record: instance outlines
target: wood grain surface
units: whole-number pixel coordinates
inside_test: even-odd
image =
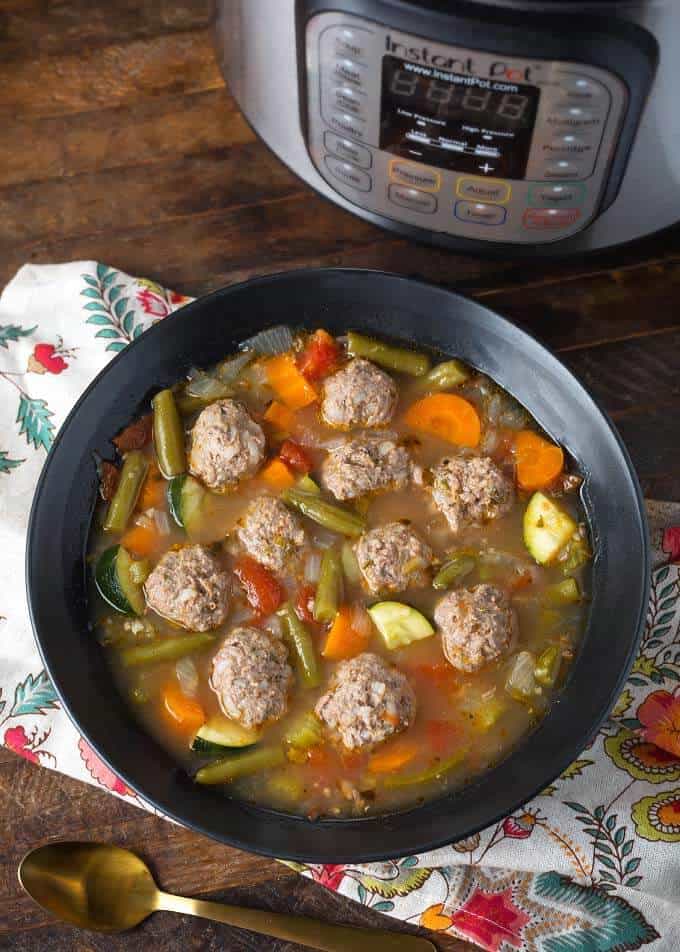
[[[538,262],[464,257],[402,241],[348,215],[311,192],[259,143],[223,86],[211,49],[209,0],[0,0],[0,286],[24,263],[96,259],[195,295],[253,275],[308,265],[376,267],[422,277],[468,293],[516,321],[557,350],[612,415],[630,451],[647,495],[680,501],[680,306],[680,228],[633,245],[581,260]],[[29,764],[0,747],[0,947],[22,950],[217,949],[283,952],[294,947],[219,926],[161,913],[122,939],[78,933],[53,921],[21,893],[15,874],[22,853],[43,842],[64,838],[100,839],[128,846],[146,857],[166,890],[300,913],[340,922],[398,927],[394,922],[307,882],[280,864],[224,847],[169,824],[91,788]],[[439,949],[461,952],[471,947],[450,937],[435,937]]]

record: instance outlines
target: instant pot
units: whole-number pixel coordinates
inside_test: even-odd
[[[680,57],[680,0],[603,0],[599,2],[499,0],[218,0],[217,41],[222,67],[232,93],[255,130],[284,163],[322,195],[354,214],[405,236],[462,251],[542,255],[581,253],[627,242],[674,224],[680,217],[680,113],[676,95]]]

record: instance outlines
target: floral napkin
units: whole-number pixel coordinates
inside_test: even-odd
[[[674,952],[680,949],[680,563],[680,505],[649,503],[655,551],[652,591],[642,649],[612,716],[577,761],[526,807],[481,833],[437,851],[372,865],[291,865],[305,875],[369,907],[428,928],[456,935],[493,952],[624,952],[637,949]],[[152,809],[100,761],[61,708],[34,645],[22,583],[26,527],[34,486],[57,429],[81,392],[113,354],[189,299],[157,285],[94,262],[23,267],[0,297],[0,623],[0,740],[29,761],[98,785],[142,807]]]

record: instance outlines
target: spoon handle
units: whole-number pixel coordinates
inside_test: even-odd
[[[417,936],[390,932],[383,930],[336,925],[304,917],[262,910],[246,908],[178,896],[166,893],[159,893],[157,908],[204,918],[273,937],[294,942],[327,952],[346,952],[350,949],[354,952],[436,952],[434,945],[428,940]]]

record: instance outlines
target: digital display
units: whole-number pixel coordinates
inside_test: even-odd
[[[501,178],[520,179],[524,177],[540,95],[539,87],[455,73],[386,55],[383,59],[380,148],[391,153],[442,168]]]

